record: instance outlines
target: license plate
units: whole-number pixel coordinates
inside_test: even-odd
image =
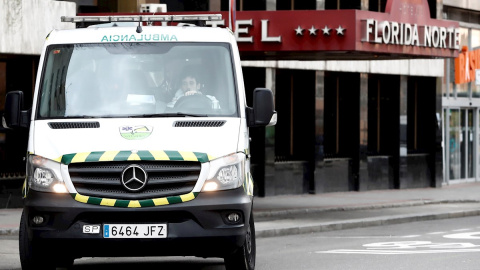
[[[104,238],[167,238],[167,224],[105,224],[103,227],[103,234]]]
[[[83,228],[83,233],[86,234],[98,234],[100,233],[101,225],[84,225]]]

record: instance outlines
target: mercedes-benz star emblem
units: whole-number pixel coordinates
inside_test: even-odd
[[[139,165],[133,164],[124,169],[121,176],[121,182],[124,187],[129,191],[133,192],[137,192],[143,189],[147,183],[147,174],[145,170],[141,167]]]

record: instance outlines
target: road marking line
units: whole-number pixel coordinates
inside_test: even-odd
[[[458,229],[456,230],[452,230],[453,232],[457,232],[468,231],[472,229]]]
[[[337,250],[321,251],[317,251],[314,253],[321,254],[358,254],[381,255],[398,255],[419,254],[425,254],[448,253],[452,253],[475,252],[480,252],[480,249],[460,249],[438,250],[358,250],[341,249]]]
[[[461,233],[444,235],[443,237],[445,238],[458,239],[474,239],[476,240],[480,239],[480,232],[468,232],[464,233]]]

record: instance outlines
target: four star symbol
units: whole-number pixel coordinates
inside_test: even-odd
[[[330,35],[330,33],[329,33],[331,29],[327,27],[329,26],[326,25],[325,26],[322,30],[323,31],[323,35]]]
[[[304,29],[299,26],[295,29],[294,30],[296,33],[296,35],[303,35],[303,31]]]
[[[344,28],[340,25],[339,24],[338,28],[335,28],[337,36],[344,36],[345,34],[346,28]],[[326,25],[325,26],[325,27],[321,29],[320,29],[322,32],[324,36],[330,36],[330,31],[333,30]],[[300,26],[299,26],[295,29],[294,30],[297,36],[303,36],[303,32],[305,29]],[[312,26],[310,29],[306,29],[308,30],[310,35],[312,36],[316,36],[317,34],[317,30],[319,30],[312,25]]]

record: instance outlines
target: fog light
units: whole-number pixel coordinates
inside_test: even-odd
[[[58,183],[53,186],[53,189],[56,194],[57,193],[67,193],[67,190],[64,184],[60,184]]]
[[[218,189],[218,184],[214,182],[206,182],[204,186],[203,191],[214,191]]]
[[[227,220],[232,223],[237,223],[240,219],[240,215],[237,213],[230,213],[229,215],[228,213]]]
[[[43,224],[44,218],[41,216],[36,216],[33,218],[33,222],[37,225],[40,225],[42,222]]]

